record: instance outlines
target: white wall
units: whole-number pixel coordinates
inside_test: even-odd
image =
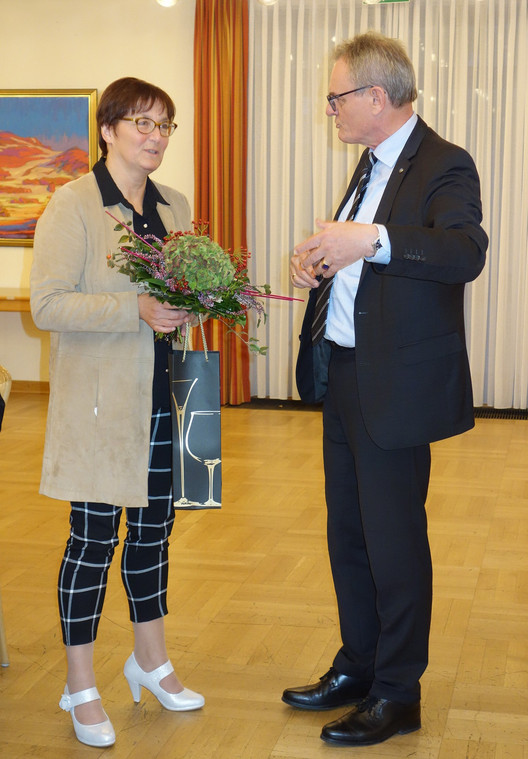
[[[1,88],[6,89],[73,89],[96,88],[100,94],[107,84],[121,76],[136,76],[150,81],[166,90],[175,102],[178,128],[165,155],[163,164],[153,177],[184,192],[192,206],[194,189],[193,166],[193,51],[195,0],[180,0],[174,8],[163,8],[154,0],[94,0],[75,2],[68,0],[1,0],[2,40],[0,47]],[[48,379],[48,335],[35,329],[29,314],[0,312],[0,363],[8,369],[15,380],[44,381]],[[28,287],[32,257],[31,247],[0,247],[0,287]]]

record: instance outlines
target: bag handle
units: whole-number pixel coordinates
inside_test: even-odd
[[[204,348],[205,360],[208,361],[208,349],[204,331],[203,322],[203,316],[200,312],[198,315],[199,324]],[[183,345],[183,349],[182,364],[185,360],[188,347],[190,329],[186,326]]]

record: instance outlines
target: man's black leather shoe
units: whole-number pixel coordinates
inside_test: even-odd
[[[369,745],[379,743],[389,738],[395,734],[404,734],[418,730],[421,726],[420,711],[420,702],[405,704],[369,696],[352,710],[339,719],[324,726],[320,737],[328,743],[343,745]]]
[[[319,683],[295,688],[287,689],[283,692],[282,700],[290,706],[308,710],[326,710],[357,703],[363,700],[370,690],[371,684],[346,675],[340,674],[332,667],[326,674],[321,677]]]

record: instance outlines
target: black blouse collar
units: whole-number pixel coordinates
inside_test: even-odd
[[[132,209],[132,205],[128,202],[115,182],[107,169],[105,158],[101,157],[93,167],[93,171],[99,188],[104,206],[110,206],[120,204]],[[148,176],[147,178],[144,201],[145,208],[154,208],[158,202],[169,206],[169,202],[165,200],[156,186]]]

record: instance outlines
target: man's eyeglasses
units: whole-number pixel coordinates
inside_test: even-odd
[[[159,127],[161,137],[169,137],[173,134],[177,127],[176,123],[168,121],[160,122],[162,123],[156,122],[152,119],[147,117],[139,117],[135,118],[129,117],[124,117],[120,120],[135,122],[138,131],[143,134],[149,134],[153,132],[156,127]]]
[[[364,86],[345,92],[339,94],[327,95],[327,99],[333,111],[337,113],[337,105],[335,101],[342,97],[346,95],[351,94],[370,87],[374,85],[364,85]]]

